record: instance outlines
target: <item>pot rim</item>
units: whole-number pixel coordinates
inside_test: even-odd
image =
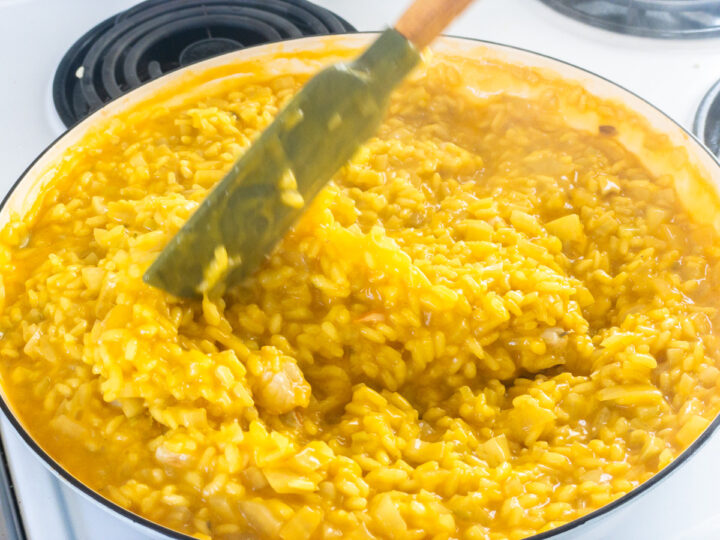
[[[180,540],[195,540],[192,536],[172,529],[125,509],[86,485],[72,475],[56,461],[35,441],[12,411],[4,395],[0,391],[0,409],[21,438],[40,459],[46,468],[96,504],[135,524],[170,538]],[[597,522],[597,518],[608,515],[657,485],[676,470],[700,449],[720,425],[720,412],[697,438],[670,464],[647,480],[621,497],[587,514],[556,528],[530,536],[525,540],[543,540],[555,537],[574,530],[591,521]],[[483,39],[444,34],[439,38],[479,45],[488,46],[492,49],[506,49],[551,61],[562,66],[566,66],[609,84],[649,106],[653,111],[663,117],[690,138],[686,145],[694,143],[707,155],[715,166],[720,170],[720,161],[699,138],[651,102],[623,86],[590,70],[552,56],[521,47]],[[148,82],[153,83],[170,76],[177,77],[179,73],[194,70],[202,71],[209,68],[211,63],[223,64],[219,60],[224,58],[228,59],[245,52],[268,46],[294,42],[338,39],[359,35],[370,36],[380,34],[375,31],[360,31],[360,32],[298,37],[270,43],[255,45],[204,60],[170,72]],[[133,95],[137,91],[145,88],[147,83],[108,102],[88,116],[69,127],[51,142],[44,149],[27,167],[9,189],[0,202],[0,214],[3,210],[14,192],[40,160],[61,141],[86,122],[90,124],[107,110],[109,105]],[[720,191],[718,185],[713,185],[714,191]]]

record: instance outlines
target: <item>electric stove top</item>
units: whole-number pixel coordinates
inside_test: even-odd
[[[720,36],[720,2],[713,0],[541,0],[552,8],[577,20],[618,33],[656,38],[679,39],[694,39]]]
[[[168,71],[218,53],[287,37],[357,30],[378,30],[397,19],[407,0],[315,0],[314,5],[304,0],[248,0],[240,10],[232,0],[151,0],[138,5],[132,0],[0,0],[0,69],[3,79],[0,91],[0,195],[6,192],[25,168],[64,129],[111,98]],[[690,130],[694,127],[716,153],[720,146],[720,48],[720,16],[714,0],[479,0],[448,30],[449,34],[489,40],[529,49],[564,60],[603,75],[652,102]],[[0,538],[42,540],[146,539],[119,519],[57,482],[3,419],[0,425],[6,455],[0,454]],[[662,540],[720,538],[720,507],[715,496],[720,474],[720,433],[716,433],[686,464],[652,490],[624,507],[619,524],[598,538],[621,540],[649,538]]]
[[[351,32],[355,30],[351,24],[328,10],[303,0],[152,0],[148,0],[99,23],[77,40],[65,54],[56,71],[53,82],[53,103],[65,126],[72,125],[109,101],[143,84],[171,71],[217,55],[250,46],[299,37]]]

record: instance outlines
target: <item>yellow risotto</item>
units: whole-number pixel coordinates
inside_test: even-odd
[[[694,221],[683,207],[671,175],[653,174],[620,141],[631,113],[610,106],[569,83],[553,82],[532,69],[435,57],[394,95],[388,117],[377,135],[340,171],[262,268],[248,281],[220,298],[181,301],[142,283],[143,272],[234,160],[307,78],[307,72],[236,77],[183,99],[148,101],[93,133],[66,155],[30,213],[14,215],[1,234],[0,368],[5,393],[31,435],[65,469],[108,499],[153,521],[200,538],[408,538],[517,539],[567,523],[621,497],[665,467],[706,428],[720,407],[720,353],[714,331],[719,303],[720,245],[712,228]],[[527,96],[469,91],[462,74],[476,70],[486,81],[495,78],[555,89]],[[619,120],[588,130],[572,127],[559,111],[560,98]]]

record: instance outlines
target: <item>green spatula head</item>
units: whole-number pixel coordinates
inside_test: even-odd
[[[161,253],[144,275],[147,283],[180,297],[221,294],[228,287],[239,283],[260,265],[335,172],[350,159],[359,146],[373,135],[383,118],[391,91],[419,61],[419,54],[410,42],[395,30],[389,28],[354,62],[337,64],[322,71],[308,82],[235,164]]]

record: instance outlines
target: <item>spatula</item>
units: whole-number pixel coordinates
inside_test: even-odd
[[[285,235],[304,210],[337,170],[350,159],[359,146],[373,135],[383,118],[391,92],[420,60],[419,51],[429,44],[472,0],[415,0],[393,28],[386,30],[354,61],[331,66],[313,77],[244,153],[160,254],[144,275],[147,283],[180,297],[221,294],[230,286],[237,284],[253,272]]]

